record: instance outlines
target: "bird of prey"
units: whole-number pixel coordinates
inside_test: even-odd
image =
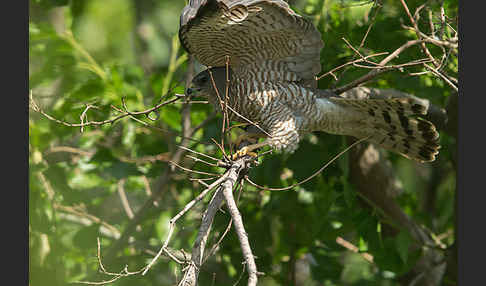
[[[244,153],[265,145],[291,153],[296,150],[299,142],[307,132],[318,131],[361,138],[411,159],[421,162],[434,161],[440,147],[438,143],[438,133],[432,123],[420,117],[426,114],[429,107],[428,101],[417,98],[357,99],[344,98],[324,90],[317,89],[316,75],[321,72],[320,51],[323,46],[321,35],[312,22],[296,13],[282,0],[191,0],[181,12],[179,38],[185,50],[208,68],[195,76],[187,92],[208,97],[209,102],[219,111],[228,110],[230,120],[253,124],[266,136],[265,142],[244,147]]]

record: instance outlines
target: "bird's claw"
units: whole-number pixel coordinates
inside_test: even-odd
[[[231,156],[232,160],[237,160],[239,158],[243,157],[247,155],[255,158],[259,155],[258,154],[249,150],[250,149],[246,147],[242,147],[244,148],[239,149],[236,153]]]

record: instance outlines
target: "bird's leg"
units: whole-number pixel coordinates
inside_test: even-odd
[[[269,142],[270,141],[266,140],[264,142],[253,144],[245,146],[240,149],[234,154],[233,153],[232,159],[235,160],[246,155],[252,156],[253,157],[257,157],[257,153],[256,153],[252,151],[262,147],[263,147],[269,144]]]
[[[233,153],[232,159],[234,160],[240,157],[247,155],[254,157],[258,155],[252,151],[269,144],[266,141],[259,144],[257,139],[267,137],[262,132],[251,126],[247,126],[247,128],[245,128],[246,132],[237,138],[235,144],[239,149],[234,155]],[[245,144],[247,146],[240,147]]]

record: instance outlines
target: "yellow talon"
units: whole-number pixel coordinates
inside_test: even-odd
[[[247,145],[239,150],[234,154],[232,156],[232,160],[235,160],[242,157],[247,155],[249,156],[256,157],[258,156],[257,153],[250,151],[248,147],[247,149]]]

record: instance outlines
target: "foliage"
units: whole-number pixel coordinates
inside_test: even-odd
[[[31,109],[29,120],[29,222],[30,285],[64,285],[69,282],[87,280],[106,280],[106,276],[96,275],[98,268],[96,237],[100,237],[102,255],[124,232],[131,219],[121,200],[122,192],[127,197],[132,212],[136,214],[157,186],[157,179],[169,168],[168,159],[182,141],[182,104],[178,102],[137,118],[145,125],[128,117],[106,124],[81,128],[62,125]],[[29,24],[29,87],[36,102],[48,114],[64,122],[79,123],[84,111],[88,121],[102,121],[119,115],[112,107],[145,110],[184,91],[188,60],[177,39],[178,16],[185,3],[181,1],[78,0],[66,1],[31,0]],[[399,285],[399,277],[411,270],[421,255],[421,249],[410,250],[413,238],[405,229],[393,237],[382,232],[383,221],[380,211],[365,205],[348,180],[347,154],[316,177],[291,191],[277,192],[262,191],[247,184],[238,203],[259,269],[266,274],[261,279],[261,285],[292,285],[298,275],[304,275],[306,282],[298,285]],[[323,35],[325,46],[321,53],[322,71],[328,71],[355,58],[355,54],[341,38],[358,47],[371,23],[372,27],[360,52],[369,55],[385,51],[393,51],[417,35],[403,29],[401,23],[410,24],[399,1],[302,0],[289,2],[295,10],[312,18]],[[412,219],[438,235],[447,234],[442,241],[448,248],[454,243],[455,221],[455,137],[441,131],[442,149],[437,163],[420,165],[393,154],[389,157],[406,190],[396,198],[399,204]],[[150,208],[116,258],[106,265],[107,271],[118,272],[127,265],[129,270],[139,269],[150,261],[167,235],[168,220],[180,211],[204,187],[188,177],[204,178],[178,170],[173,174],[157,206]],[[307,178],[346,146],[346,138],[320,133],[308,135],[294,154],[267,154],[248,175],[256,184],[274,187],[288,186]],[[439,106],[445,107],[453,90],[432,73],[412,77],[409,73],[424,71],[419,67],[410,67],[405,72],[393,71],[377,77],[366,86],[397,89],[429,100]],[[243,274],[242,258],[236,234],[230,231],[215,254],[201,269],[200,285],[231,285]],[[174,285],[181,274],[178,266],[166,258],[162,258],[146,275],[136,275],[119,279],[112,285]],[[191,250],[206,200],[179,221],[170,247]],[[216,117],[195,133],[190,145],[194,150],[219,158],[222,154],[210,139],[220,140],[221,119]],[[329,75],[318,82],[321,89],[346,84],[370,71],[352,66],[339,73],[339,83]],[[195,103],[190,105],[192,126],[196,126],[212,115],[212,108],[208,104]],[[457,16],[457,0],[428,1],[435,18],[442,1],[449,19]],[[229,221],[229,215],[221,212],[216,216],[209,245],[217,241]],[[337,236],[345,239],[375,258],[371,263],[336,242]],[[220,169],[184,158],[180,164],[204,172],[220,172]],[[401,54],[396,63],[403,63],[419,58],[420,46],[415,46]],[[457,55],[451,54],[446,68],[451,74],[458,71]],[[423,1],[407,0],[412,13]],[[432,199],[433,210],[426,202],[429,192],[435,193]],[[296,268],[297,263],[303,263],[310,274]],[[432,53],[441,53],[432,46]]]

